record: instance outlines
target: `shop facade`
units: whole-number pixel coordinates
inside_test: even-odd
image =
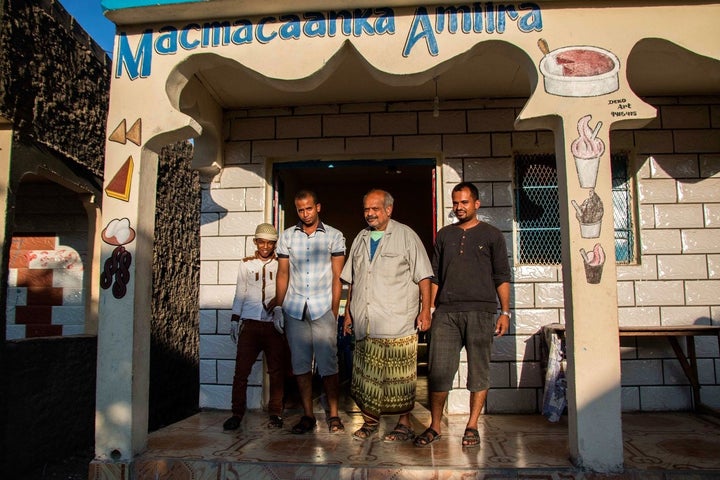
[[[149,318],[157,154],[164,145],[194,138],[193,166],[202,177],[200,304],[200,408],[229,408],[234,352],[227,333],[238,262],[252,251],[254,225],[268,220],[280,228],[294,224],[293,192],[308,185],[319,193],[324,221],[341,228],[349,240],[362,228],[361,197],[371,187],[387,188],[396,198],[396,218],[413,226],[429,247],[437,229],[451,221],[449,192],[457,181],[472,181],[481,189],[481,217],[506,233],[513,270],[513,333],[495,343],[487,413],[540,412],[543,405],[543,325],[566,323],[570,455],[578,466],[603,472],[622,469],[621,411],[691,409],[691,394],[671,351],[659,342],[619,341],[617,325],[717,324],[720,310],[720,193],[720,38],[711,21],[720,14],[719,4],[615,2],[594,9],[581,2],[422,4],[408,1],[266,2],[104,0],[107,16],[117,24],[108,120],[102,224],[102,263],[113,267],[101,279],[98,338],[96,453],[100,461],[128,461],[145,447],[147,432]],[[699,338],[697,355],[704,402],[720,407],[718,342]],[[462,368],[447,406],[450,413],[463,413],[467,402]],[[258,361],[250,397],[252,406],[262,406],[262,371]]]

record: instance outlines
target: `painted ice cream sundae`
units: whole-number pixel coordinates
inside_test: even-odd
[[[130,226],[130,222],[128,218],[124,218],[122,219],[114,219],[110,221],[102,233],[102,239],[107,243],[113,245],[124,245],[131,242],[135,237],[135,230]]]
[[[131,243],[135,239],[136,233],[132,227],[128,218],[116,219],[110,221],[101,234],[103,241],[115,247],[112,253],[106,260],[104,265],[104,269],[100,277],[100,284],[101,288],[106,289],[112,287],[112,293],[115,298],[119,299],[124,297],[127,292],[127,285],[130,280],[130,269],[132,261],[132,256],[130,252],[125,249],[124,245]]]
[[[607,54],[597,50],[585,48],[576,48],[568,50],[562,51],[555,55],[555,60],[563,76],[570,77],[588,77],[600,75],[609,72],[615,67],[615,63]]]
[[[602,48],[588,45],[568,46],[551,51],[545,39],[539,39],[538,46],[544,55],[541,61],[539,67],[544,77],[545,92],[555,95],[573,97],[587,97],[604,95],[619,90],[619,59],[611,52]]]
[[[602,126],[602,122],[598,122],[594,129],[589,126],[592,115],[587,115],[580,118],[577,124],[577,130],[580,136],[571,143],[571,151],[575,159],[577,173],[581,188],[595,188],[600,158],[605,153],[605,146],[603,141],[597,137],[599,131]]]
[[[583,258],[586,277],[587,282],[591,284],[598,284],[601,280],[603,268],[605,261],[605,253],[600,243],[596,243],[592,251],[587,253],[584,248],[579,250]]]
[[[584,238],[596,238],[600,236],[601,223],[604,212],[604,207],[601,198],[596,194],[594,189],[591,189],[588,198],[583,201],[580,205],[573,199],[571,202],[576,211],[576,217],[580,223],[581,235]]]

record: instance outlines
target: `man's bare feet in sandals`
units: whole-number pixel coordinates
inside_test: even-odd
[[[480,438],[479,433],[477,429],[469,427],[465,429],[464,434],[462,438],[462,447],[478,447],[480,444]]]
[[[432,443],[441,438],[441,434],[440,434],[432,428],[428,427],[423,433],[416,437],[414,441],[414,445],[418,447],[424,447],[428,446]]]
[[[331,417],[327,419],[327,423],[328,427],[330,433],[336,433],[344,431],[345,429],[340,417],[334,416],[336,417]]]
[[[365,422],[361,427],[353,433],[353,438],[360,440],[366,440],[377,432],[379,427],[379,423],[369,423]]]
[[[404,442],[411,439],[415,438],[415,434],[411,427],[402,423],[398,423],[390,433],[386,434],[383,438],[383,442]]]

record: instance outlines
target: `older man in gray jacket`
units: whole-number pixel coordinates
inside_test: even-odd
[[[415,401],[417,358],[417,330],[425,331],[430,327],[431,317],[430,307],[432,267],[424,247],[417,234],[407,226],[391,219],[394,201],[390,193],[380,190],[372,190],[364,196],[364,216],[368,226],[355,237],[340,279],[350,286],[344,321],[344,333],[349,334],[354,330],[356,341],[353,363],[351,394],[363,414],[364,425],[353,434],[355,439],[366,440],[377,432],[381,414],[400,414],[399,421],[393,430],[384,437],[386,442],[404,441],[414,438],[409,416]]]

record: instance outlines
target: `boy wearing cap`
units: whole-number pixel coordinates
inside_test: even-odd
[[[270,396],[268,404],[269,428],[280,428],[283,424],[282,416],[285,373],[289,352],[285,337],[276,331],[273,322],[273,309],[276,304],[276,280],[278,265],[275,248],[278,237],[276,229],[268,223],[263,223],[257,226],[253,241],[257,249],[254,255],[244,258],[239,267],[235,294],[232,309],[230,336],[237,348],[235,369],[232,392],[232,416],[223,423],[224,430],[234,430],[239,427],[246,409],[248,377],[260,351],[264,353],[269,375],[269,392]]]

